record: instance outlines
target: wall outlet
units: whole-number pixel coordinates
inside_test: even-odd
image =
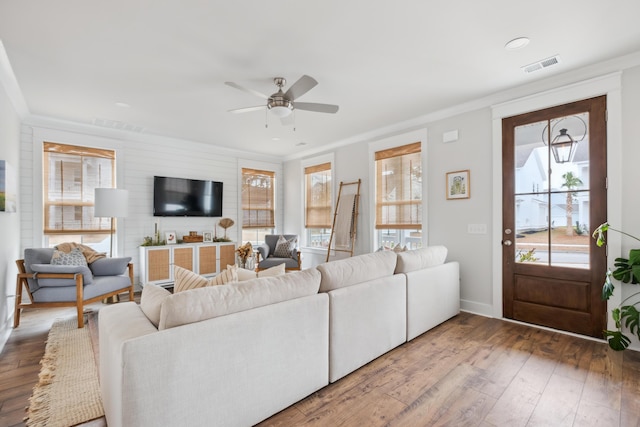
[[[487,225],[485,224],[468,224],[468,233],[471,234],[486,234],[487,232]]]

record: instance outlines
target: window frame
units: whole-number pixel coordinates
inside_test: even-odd
[[[388,229],[379,230],[375,228],[376,220],[376,194],[377,190],[376,185],[376,152],[395,148],[419,142],[421,143],[421,152],[420,156],[422,171],[422,209],[421,218],[422,230],[418,232],[410,229],[406,230],[399,229],[402,235],[400,243],[404,245],[406,240],[411,240],[412,244],[406,246],[411,247],[426,247],[428,244],[429,233],[427,228],[428,220],[428,209],[426,204],[428,200],[428,186],[427,155],[428,145],[427,141],[428,131],[425,127],[415,130],[399,134],[386,138],[373,141],[368,144],[369,162],[369,195],[370,195],[368,203],[369,209],[369,227],[371,250],[378,250],[386,241],[387,236],[383,232]]]
[[[116,150],[102,149],[62,143],[44,141],[42,150],[43,158],[42,190],[43,204],[43,219],[42,228],[44,236],[63,235],[87,235],[92,234],[107,235],[111,233],[111,223],[109,218],[94,218],[93,213],[95,188],[116,188]],[[84,184],[89,178],[85,175],[84,158],[92,158],[107,159],[111,161],[110,170],[110,184],[99,179],[97,185],[88,191],[88,197],[84,197],[79,200],[60,198],[56,200],[52,195],[55,194],[55,189],[50,189],[48,184],[52,178],[49,159],[51,155],[60,157],[65,156],[71,156],[79,159],[81,174],[81,191],[84,195]],[[71,207],[78,209],[90,208],[89,216],[93,219],[88,223],[97,225],[92,227],[64,228],[64,221],[62,221],[62,228],[48,228],[48,224],[51,217],[50,210],[51,206]],[[61,176],[59,185],[64,186],[65,178]],[[53,173],[57,174],[58,170],[54,169]],[[63,166],[59,171],[62,175]],[[61,190],[61,196],[65,192]],[[57,177],[53,177],[54,182]]]

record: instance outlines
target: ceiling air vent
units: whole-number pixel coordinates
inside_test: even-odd
[[[528,65],[527,65],[520,68],[526,73],[530,73],[544,69],[555,65],[560,62],[559,55],[556,55],[549,58],[544,59]]]
[[[93,122],[94,125],[114,129],[123,130],[127,131],[140,133],[144,131],[143,127],[130,124],[120,121],[106,119],[102,119],[96,118]]]

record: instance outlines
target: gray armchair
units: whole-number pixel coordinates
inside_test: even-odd
[[[282,235],[265,235],[265,243],[261,245],[257,246],[258,260],[257,259],[258,265],[256,269],[258,271],[264,270],[285,263],[285,270],[301,270],[301,253],[298,246],[298,235],[290,234],[283,235],[283,237],[289,241],[293,241],[294,243],[293,247],[285,254],[281,253],[276,253],[278,239]]]
[[[65,307],[75,306],[77,310],[78,328],[82,328],[84,325],[83,306],[128,291],[130,301],[134,300],[133,271],[133,265],[130,257],[116,258],[100,258],[87,265],[54,265],[50,263],[54,252],[54,248],[33,248],[25,249],[24,258],[16,261],[18,268],[14,320],[14,328],[19,326],[21,310],[25,308]],[[27,292],[30,303],[22,303],[23,287]]]

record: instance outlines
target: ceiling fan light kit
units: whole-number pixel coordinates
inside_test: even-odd
[[[227,85],[267,100],[266,105],[262,106],[248,107],[231,110],[228,111],[235,113],[241,113],[265,109],[272,112],[275,116],[281,119],[285,119],[296,109],[315,112],[332,113],[336,113],[339,108],[337,105],[314,103],[297,103],[295,100],[310,90],[319,83],[310,76],[304,75],[283,93],[283,88],[286,84],[286,79],[282,77],[273,78],[274,84],[278,87],[278,91],[269,96],[263,94],[252,89],[246,88],[233,82],[225,82]],[[289,123],[283,121],[284,125]]]

